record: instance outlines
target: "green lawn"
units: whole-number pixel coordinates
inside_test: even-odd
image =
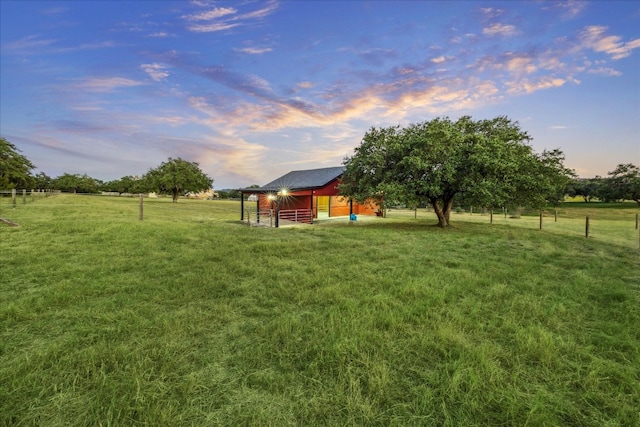
[[[0,216],[21,224],[17,228],[0,223],[0,426],[241,426],[332,425],[429,426],[632,426],[640,424],[640,253],[634,220],[637,210],[611,207],[592,213],[592,238],[584,238],[584,204],[566,205],[557,224],[547,212],[542,231],[535,216],[511,220],[495,215],[493,226],[486,215],[455,214],[451,230],[437,229],[434,214],[393,211],[387,219],[329,221],[311,226],[275,229],[247,226],[239,223],[239,202],[144,199],[144,221],[139,221],[137,198],[60,195],[13,207],[0,199]]]

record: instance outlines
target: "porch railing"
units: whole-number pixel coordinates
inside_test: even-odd
[[[312,223],[312,211],[309,209],[297,209],[293,210],[279,210],[279,224],[283,226],[283,221],[290,223]],[[261,225],[270,226],[275,227],[275,219],[276,211],[273,209],[259,210],[257,218]]]

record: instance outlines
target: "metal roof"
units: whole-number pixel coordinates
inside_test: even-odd
[[[301,190],[322,188],[343,174],[345,169],[342,165],[338,167],[334,167],[315,169],[310,170],[292,171],[263,186],[259,188],[247,188],[240,190],[244,193],[251,192],[259,193],[280,191],[284,188],[291,191],[297,191]]]

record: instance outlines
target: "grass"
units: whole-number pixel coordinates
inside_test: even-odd
[[[547,217],[541,231],[536,217],[488,222],[487,215],[454,215],[454,227],[445,231],[431,225],[435,219],[401,214],[350,224],[345,221],[278,229],[241,226],[238,202],[144,200],[145,221],[139,221],[137,199],[60,195],[11,208],[0,200],[0,216],[21,224],[16,229],[0,223],[0,426],[50,426],[351,425],[444,426],[527,425],[631,426],[640,424],[640,254],[633,216],[635,211],[620,213],[613,207],[593,215],[593,238],[584,239],[582,206],[568,207],[557,223]]]

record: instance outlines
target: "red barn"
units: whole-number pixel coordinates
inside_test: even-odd
[[[344,172],[344,167],[332,167],[311,170],[293,171],[259,188],[248,188],[240,190],[243,195],[241,205],[241,220],[245,218],[244,194],[257,194],[256,206],[258,213],[257,221],[268,221],[275,218],[276,227],[281,220],[299,222],[312,223],[314,219],[354,215],[375,215],[379,210],[379,206],[373,202],[361,204],[339,195],[337,188],[341,177]]]

